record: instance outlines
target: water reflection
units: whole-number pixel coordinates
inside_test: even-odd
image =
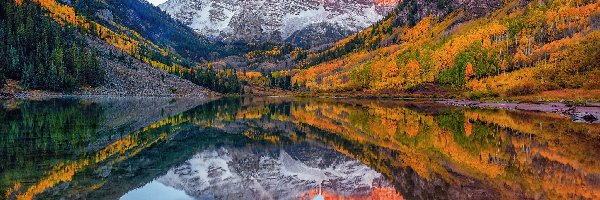
[[[7,101],[0,111],[0,134],[1,171],[0,188],[7,199],[56,198],[79,199],[145,199],[152,198],[169,199],[309,199],[320,193],[327,198],[388,199],[456,199],[573,198],[600,199],[600,130],[597,125],[570,122],[567,118],[552,114],[510,111],[455,108],[427,102],[415,102],[323,99],[315,100],[277,98],[248,98],[244,99],[222,99],[206,103],[202,101],[159,99]]]

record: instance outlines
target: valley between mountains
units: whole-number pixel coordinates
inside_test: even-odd
[[[591,0],[541,0],[537,1],[519,0],[502,1],[498,0],[471,1],[457,0],[346,0],[342,1],[292,0],[279,1],[265,0],[238,1],[234,0],[170,0],[155,6],[143,0],[3,0],[0,28],[1,82],[3,97],[47,95],[180,96],[248,95],[253,96],[276,95],[313,96],[444,98],[486,100],[551,101],[566,100],[578,102],[600,100],[600,2]]]

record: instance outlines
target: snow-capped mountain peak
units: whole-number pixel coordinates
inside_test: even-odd
[[[375,23],[382,18],[394,7],[398,0],[170,0],[158,6],[176,19],[191,27],[198,32],[210,37],[218,38],[228,41],[244,41],[248,42],[265,41],[279,42],[284,41],[296,41],[295,38],[302,37],[307,34],[312,35],[306,39],[319,40],[326,42],[336,41],[327,38],[338,39],[363,29]],[[324,34],[314,34],[319,31]]]

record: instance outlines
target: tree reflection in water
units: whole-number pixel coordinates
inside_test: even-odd
[[[322,184],[322,195],[327,198],[388,199],[486,199],[543,198],[556,199],[573,198],[600,199],[600,165],[597,160],[600,156],[600,130],[596,125],[573,122],[559,115],[516,111],[471,109],[450,107],[428,102],[411,101],[332,99],[250,98],[225,98],[210,102],[183,100],[81,100],[5,101],[0,112],[0,131],[1,175],[0,188],[8,199],[54,198],[116,199],[149,183],[160,183],[184,192],[195,198],[255,199],[260,198],[311,198],[319,194],[318,187]]]

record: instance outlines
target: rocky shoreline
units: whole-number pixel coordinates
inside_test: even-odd
[[[560,102],[552,103],[542,103],[538,104],[530,103],[497,102],[485,102],[462,100],[439,100],[438,103],[454,106],[478,108],[486,108],[510,110],[517,110],[552,113],[555,113],[568,116],[575,122],[596,123],[600,123],[600,103],[588,103],[581,105],[575,106]]]
[[[20,93],[14,94],[4,93],[0,92],[0,100],[21,99],[42,99],[65,98],[82,98],[87,99],[100,98],[104,99],[105,98],[147,98],[149,99],[154,98],[158,98],[195,99],[214,99],[222,96],[218,94],[204,95],[179,95],[175,94],[171,95],[134,95],[112,94],[91,94],[69,93],[54,93],[48,92],[28,91]]]
[[[524,103],[516,102],[485,102],[466,100],[441,99],[443,100],[430,100],[439,103],[451,106],[477,108],[481,108],[530,111],[536,112],[555,113],[570,117],[574,122],[587,123],[600,123],[600,103],[586,103],[577,105],[573,105],[561,102]],[[89,91],[81,91],[70,93],[60,93],[41,91],[21,91],[19,92],[7,91],[6,88],[0,91],[0,99],[33,99],[56,98],[120,98],[124,97],[147,98],[182,98],[213,99],[223,96],[222,95],[200,87],[201,89],[194,88],[184,93],[145,92],[131,93],[126,92],[124,93],[99,88]],[[413,99],[404,99],[392,98],[398,100],[415,100]],[[339,97],[322,97],[317,98],[341,98]]]

